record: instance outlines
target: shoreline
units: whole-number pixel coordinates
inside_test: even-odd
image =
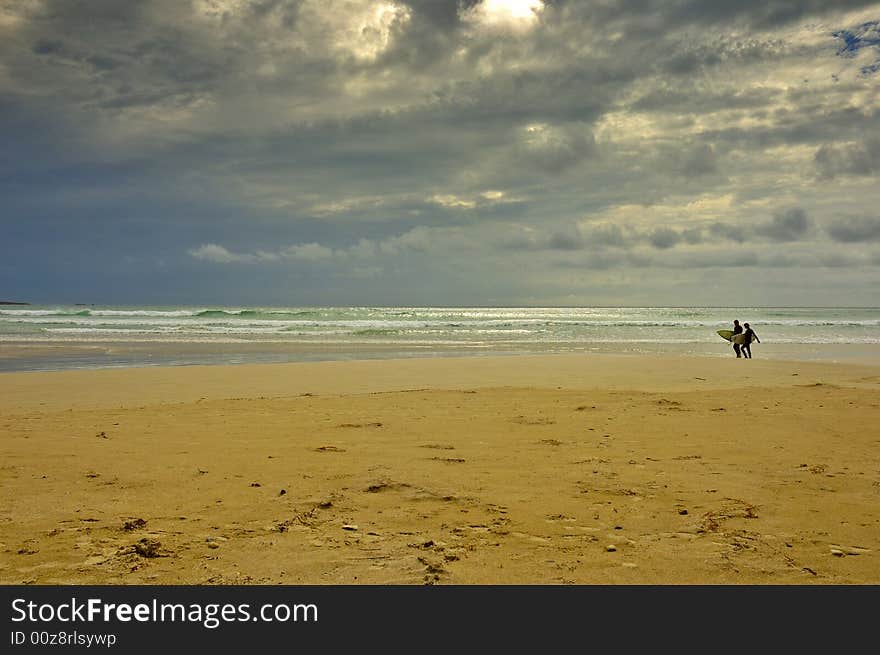
[[[873,510],[880,498],[879,366],[808,362],[588,354],[505,357],[442,358],[222,366],[163,367],[0,374],[0,461],[0,583],[20,584],[880,584],[880,521]]]
[[[401,392],[416,389],[442,390],[486,387],[561,388],[582,390],[605,389],[644,391],[713,391],[761,386],[789,386],[791,376],[830,383],[860,384],[853,381],[880,372],[880,363],[761,359],[739,360],[732,356],[722,357],[597,353],[563,354],[529,354],[330,360],[295,362],[130,367],[39,371],[0,371],[0,410],[28,406],[75,406],[84,402],[91,406],[152,402],[169,403],[248,396],[338,395]]]
[[[123,341],[31,342],[0,341],[0,375],[9,373],[166,367],[209,366],[364,361],[387,361],[411,359],[558,356],[609,356],[731,359],[735,358],[729,345],[721,343],[689,342],[680,344],[639,342],[610,342],[533,344],[529,347],[508,343],[485,344],[347,343],[262,342],[258,341],[226,342],[177,342]],[[753,347],[755,360],[817,362],[880,365],[880,344],[763,343]]]

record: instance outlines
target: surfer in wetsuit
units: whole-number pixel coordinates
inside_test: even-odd
[[[748,323],[743,324],[745,328],[744,335],[744,342],[741,348],[742,354],[747,358],[752,358],[750,347],[750,344],[753,340],[760,343],[759,339]]]
[[[734,341],[734,337],[738,334],[743,333],[743,328],[737,319],[733,321],[734,325],[733,334],[734,335],[731,339],[733,342],[733,348],[736,354],[737,359],[741,357],[741,346]]]

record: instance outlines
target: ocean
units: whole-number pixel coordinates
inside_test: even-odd
[[[488,307],[232,307],[212,306],[166,307],[0,305],[0,371],[43,370],[169,365],[228,364],[409,357],[603,352],[629,355],[646,354],[733,356],[731,346],[715,332],[730,327],[734,318],[752,325],[762,342],[753,346],[753,356],[828,361],[877,359],[880,348],[880,308],[658,307],[558,307],[536,308]]]

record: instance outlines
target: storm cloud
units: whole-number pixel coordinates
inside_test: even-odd
[[[511,304],[681,302],[730,303],[704,284],[707,267],[723,279],[747,268],[767,272],[760,289],[738,289],[736,302],[788,303],[793,288],[802,302],[867,304],[880,281],[876,208],[880,203],[880,108],[876,90],[880,75],[880,2],[755,0],[724,4],[697,0],[593,2],[566,0],[152,0],[138,1],[11,0],[0,5],[0,195],[0,237],[7,248],[0,262],[0,296],[42,302],[199,303],[209,298],[237,304]],[[804,274],[775,288],[772,271],[799,267]],[[843,278],[853,297],[838,295]]]

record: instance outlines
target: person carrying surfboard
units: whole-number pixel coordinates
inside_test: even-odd
[[[750,347],[750,343],[754,340],[760,344],[760,340],[750,326],[749,323],[744,323],[745,330],[744,333],[744,341],[741,347],[742,354],[747,358],[752,358]]]
[[[743,333],[743,327],[736,318],[733,322],[734,326],[733,333],[734,336],[730,338],[733,343],[733,348],[736,354],[736,358],[741,358],[741,346],[734,337],[735,335]]]

